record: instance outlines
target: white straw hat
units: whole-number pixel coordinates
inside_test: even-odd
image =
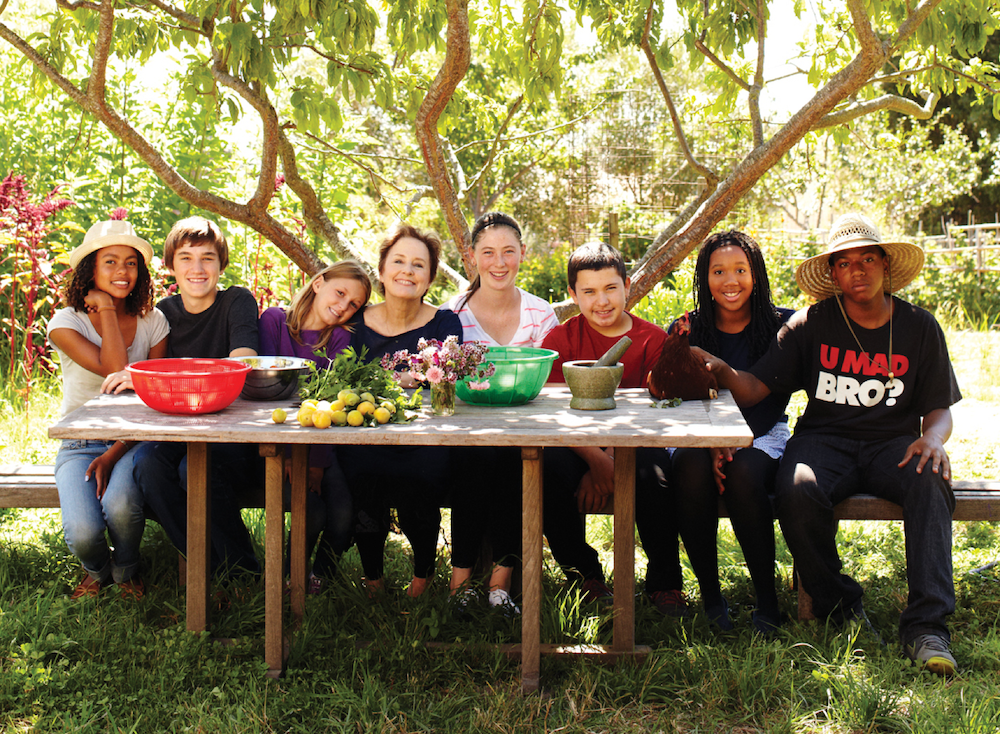
[[[88,255],[104,247],[116,245],[125,245],[133,247],[142,255],[147,266],[154,253],[149,243],[137,236],[135,229],[130,222],[123,220],[108,220],[95,223],[86,232],[83,242],[72,251],[69,258],[70,267],[75,270],[83,259]]]
[[[796,272],[796,279],[802,291],[818,300],[826,299],[838,292],[830,274],[830,257],[836,252],[875,245],[881,247],[889,258],[889,274],[884,283],[885,292],[895,292],[909,284],[921,270],[924,262],[924,251],[915,244],[904,242],[883,242],[878,227],[869,219],[862,214],[851,213],[840,216],[834,223],[831,229],[826,250],[823,254],[812,257],[801,263]]]

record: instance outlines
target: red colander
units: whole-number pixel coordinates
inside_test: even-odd
[[[147,406],[161,412],[171,414],[201,414],[217,412],[229,406],[239,395],[251,366],[235,360],[198,358],[165,358],[140,361],[128,365],[126,369],[131,373],[134,390]]]

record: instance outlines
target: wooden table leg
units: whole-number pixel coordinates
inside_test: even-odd
[[[283,447],[272,444],[261,444],[260,449],[261,455],[265,457],[265,659],[269,677],[275,678],[280,676],[284,671],[283,568],[284,534],[283,489]]]
[[[292,446],[291,508],[291,542],[290,555],[291,612],[295,629],[300,629],[303,621],[305,601],[307,557],[306,536],[306,513],[309,445],[297,444]]]
[[[201,632],[208,629],[209,612],[210,536],[211,507],[209,496],[210,456],[207,442],[188,442],[187,447],[187,586],[186,594],[187,630]]]
[[[539,690],[540,662],[540,648],[542,552],[543,511],[542,490],[543,452],[541,448],[522,448],[522,611],[522,631],[521,652],[522,692]]]
[[[632,447],[616,447],[614,458],[614,602],[613,645],[614,652],[633,652],[635,636],[634,627],[634,556],[635,534],[635,483],[636,449]]]

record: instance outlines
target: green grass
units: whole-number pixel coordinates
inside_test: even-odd
[[[825,732],[1000,732],[1000,567],[1000,526],[956,523],[953,554],[959,607],[952,621],[953,649],[963,668],[961,677],[946,682],[908,666],[893,635],[906,591],[901,524],[842,522],[840,538],[846,569],[866,587],[866,607],[889,648],[811,623],[790,622],[776,640],[760,641],[748,632],[752,588],[728,522],[720,525],[720,570],[737,626],[735,633],[717,634],[700,618],[684,622],[661,618],[647,602],[638,601],[636,639],[654,650],[644,663],[607,666],[574,659],[543,657],[541,694],[521,696],[518,664],[499,653],[491,643],[519,641],[519,624],[481,610],[466,619],[455,614],[447,599],[446,548],[431,593],[413,602],[397,591],[371,603],[359,585],[360,567],[353,551],[344,558],[343,576],[322,596],[308,599],[304,629],[292,641],[288,675],[275,682],[263,677],[263,589],[255,586],[230,593],[234,603],[213,613],[213,635],[236,640],[227,645],[184,631],[184,593],[178,583],[176,555],[158,527],[148,524],[143,549],[148,595],[139,603],[120,600],[111,588],[95,601],[71,602],[67,595],[79,577],[79,567],[63,543],[58,510],[0,510],[0,731],[147,732],[415,732]],[[564,590],[550,560],[544,578],[543,641],[610,643],[611,617],[582,606]],[[58,402],[37,394],[28,412],[10,406],[2,412],[0,462],[51,461],[55,446],[43,437]],[[991,339],[948,333],[965,399],[995,411],[998,401],[975,382],[981,374],[995,374],[997,359]],[[973,431],[959,421],[949,448],[960,476],[997,476],[995,426],[986,422]],[[779,596],[784,610],[794,618],[791,558],[778,535]],[[591,517],[590,537],[609,571],[613,566],[610,517]],[[390,584],[402,589],[410,571],[405,546],[394,538],[386,565]],[[259,511],[246,512],[257,539],[262,535]],[[685,567],[686,591],[698,603],[693,573]],[[462,643],[445,649],[429,649],[428,642]],[[636,559],[640,577],[645,559],[640,551]]]

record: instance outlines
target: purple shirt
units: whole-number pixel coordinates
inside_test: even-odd
[[[350,342],[351,333],[341,327],[335,328],[324,350],[325,354],[316,354],[308,344],[317,342],[320,332],[316,330],[302,330],[300,336],[305,344],[301,344],[292,338],[287,327],[285,310],[277,307],[270,307],[261,314],[259,322],[259,330],[260,356],[292,356],[309,359],[315,362],[319,368],[327,368],[330,363]]]
[[[350,342],[350,333],[341,327],[335,328],[325,348],[325,355],[314,353],[312,348],[296,341],[292,338],[287,327],[285,311],[278,307],[270,307],[261,314],[259,322],[260,356],[292,356],[313,360],[321,370],[327,368],[334,357],[342,351]],[[334,461],[334,446],[327,444],[310,446],[309,466],[328,468]],[[315,330],[301,330],[300,336],[307,344],[317,342],[320,332]]]

